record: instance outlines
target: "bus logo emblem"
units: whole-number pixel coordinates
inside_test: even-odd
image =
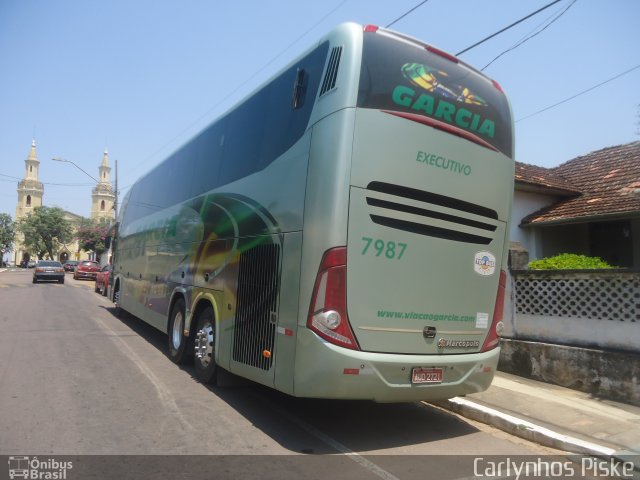
[[[489,276],[494,274],[496,265],[496,259],[494,255],[490,252],[484,251],[480,251],[475,254],[474,259],[474,271],[480,275],[485,276]]]
[[[487,103],[484,99],[470,91],[468,88],[454,83],[447,78],[449,74],[427,65],[416,63],[408,63],[402,66],[402,75],[414,85],[423,89],[429,92],[438,94],[442,97],[457,101],[457,102],[486,107]]]
[[[423,337],[426,339],[430,339],[435,338],[436,334],[436,328],[432,326],[425,326],[423,330]]]

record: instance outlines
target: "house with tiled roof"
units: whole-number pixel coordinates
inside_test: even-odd
[[[512,221],[511,240],[520,243],[528,250],[530,260],[552,256],[561,253],[575,253],[601,257],[616,266],[640,268],[640,141],[606,148],[573,159],[555,168],[546,168],[520,163],[516,163],[514,202]]]

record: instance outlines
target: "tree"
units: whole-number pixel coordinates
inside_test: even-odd
[[[27,250],[35,253],[39,259],[43,259],[46,253],[51,259],[55,259],[55,253],[59,248],[61,244],[70,242],[73,236],[73,230],[71,224],[64,217],[64,211],[57,207],[44,207],[37,207],[23,219],[18,222],[18,229],[24,236],[24,244]]]
[[[81,226],[76,233],[80,248],[84,251],[89,252],[94,251],[99,258],[106,250],[105,242],[108,232],[108,226],[103,222],[98,224],[92,223],[87,226]]]
[[[1,255],[0,262],[4,260],[4,254],[11,250],[14,241],[15,233],[15,223],[12,219],[11,216],[5,213],[0,213],[0,247]]]

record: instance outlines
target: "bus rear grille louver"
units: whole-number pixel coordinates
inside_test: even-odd
[[[337,75],[338,71],[343,47],[341,46],[332,48],[329,60],[321,87],[320,93],[319,95],[321,96],[328,92],[332,90],[336,87]]]
[[[495,224],[428,208],[430,206],[444,207],[451,210],[456,210],[463,215],[473,214],[494,221],[498,220],[498,215],[496,211],[479,205],[439,194],[381,182],[372,182],[367,186],[368,190],[398,197],[396,201],[385,200],[368,196],[366,199],[369,206],[385,209],[385,215],[371,213],[370,218],[374,223],[396,229],[427,236],[466,243],[488,245],[494,237],[462,231],[465,227],[470,227],[488,232],[493,232],[498,228]],[[393,212],[415,215],[425,219],[423,221],[411,221],[393,216]],[[423,202],[424,206],[418,206],[402,203],[403,198]],[[440,221],[439,225],[431,224],[433,220]],[[445,227],[442,222],[447,222]]]
[[[270,244],[257,246],[240,254],[237,296],[237,308],[236,313],[233,346],[233,360],[245,364],[266,370],[271,368],[276,322],[279,276],[280,246]]]

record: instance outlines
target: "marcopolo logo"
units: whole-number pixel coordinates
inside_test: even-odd
[[[67,471],[73,469],[73,462],[69,461],[61,461],[50,458],[44,459],[38,459],[38,457],[20,456],[9,456],[8,460],[9,476],[10,479],[20,478],[38,480],[67,480]]]
[[[489,276],[494,274],[496,265],[496,259],[494,255],[490,252],[486,251],[480,251],[475,254],[474,259],[474,271],[480,275],[485,276]]]
[[[456,340],[441,338],[437,342],[437,348],[461,348],[463,349],[468,348],[479,348],[481,343],[477,340]]]

